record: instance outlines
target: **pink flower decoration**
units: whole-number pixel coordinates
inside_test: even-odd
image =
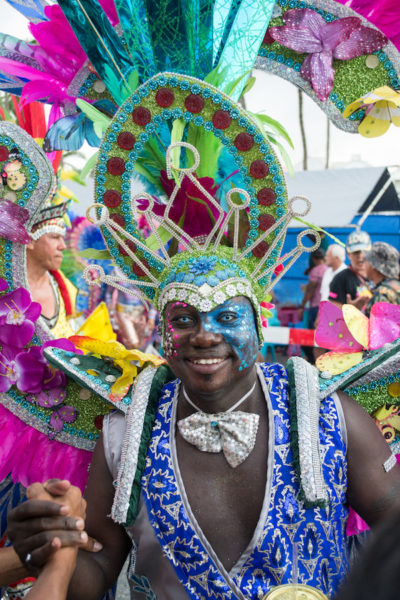
[[[77,417],[77,410],[73,406],[67,405],[62,405],[53,411],[52,415],[50,418],[50,424],[57,434],[59,432],[63,429],[64,423],[71,423],[75,421]]]
[[[35,324],[41,313],[41,307],[39,303],[33,302],[29,293],[25,288],[20,287],[0,298],[0,342],[19,348],[22,348],[28,344],[32,338],[35,328]]]
[[[65,401],[66,397],[66,392],[64,389],[56,387],[58,388],[54,388],[48,392],[43,391],[36,395],[35,401],[36,399],[37,404],[43,408],[52,408],[57,406],[61,404]]]
[[[7,392],[14,384],[22,392],[36,393],[41,392],[44,369],[44,365],[41,359],[41,352],[39,348],[33,347],[28,350],[22,350],[8,346],[4,346],[0,355],[0,392]]]
[[[0,237],[4,238],[16,243],[27,244],[31,241],[24,225],[29,218],[29,211],[9,200],[0,199]]]
[[[0,278],[0,292],[1,292],[5,291],[8,287],[8,282]]]
[[[310,82],[316,94],[321,101],[326,101],[333,87],[334,78],[333,59],[348,60],[361,55],[370,54],[381,48],[387,43],[387,38],[379,31],[362,25],[359,17],[347,17],[327,23],[322,16],[312,9],[293,9],[284,13],[283,18],[285,26],[271,27],[269,31],[272,38],[279,43],[299,53],[307,53],[308,55],[303,62],[300,73],[304,79]]]

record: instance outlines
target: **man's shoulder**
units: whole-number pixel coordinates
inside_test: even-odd
[[[348,267],[346,267],[333,275],[332,283],[343,282],[349,279],[351,279],[355,277],[355,275],[352,270]]]

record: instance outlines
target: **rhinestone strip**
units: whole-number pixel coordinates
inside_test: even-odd
[[[318,375],[317,370],[304,360],[298,357],[292,357],[296,388],[296,404],[300,470],[301,484],[307,501],[312,503],[321,502],[327,502],[329,498],[326,485],[323,476],[319,437],[319,421],[320,405]]]
[[[39,431],[47,436],[49,432],[49,427],[48,423],[32,415],[29,410],[16,401],[11,396],[13,390],[11,390],[6,394],[2,394],[1,399],[2,405],[28,425]],[[95,446],[96,440],[90,440],[73,435],[63,431],[57,434],[57,441],[79,449],[93,451]]]
[[[367,385],[373,381],[387,378],[390,374],[394,373],[400,369],[400,355],[395,355],[377,366],[373,369],[370,370],[364,375],[359,378],[356,383],[357,387],[363,385]]]
[[[173,282],[165,287],[160,295],[158,304],[161,312],[163,311],[168,302],[175,301],[185,301],[196,308],[201,312],[207,312],[211,310],[222,303],[227,299],[240,295],[250,298],[258,314],[259,310],[259,303],[249,283],[243,278],[230,278],[211,288],[203,295],[200,288],[192,284]]]
[[[393,469],[397,463],[397,461],[396,456],[392,453],[389,457],[383,464],[383,469],[384,469],[386,473]]]
[[[117,479],[116,491],[111,512],[111,516],[115,522],[124,523],[126,520],[133,482],[135,477],[143,425],[149,398],[149,394],[154,376],[157,370],[157,367],[147,367],[138,377],[135,389],[132,396],[132,400],[126,416],[126,427],[121,454],[121,461]]]

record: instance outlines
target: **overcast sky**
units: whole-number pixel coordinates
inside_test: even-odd
[[[296,168],[301,168],[302,156],[302,148],[298,115],[298,99],[297,88],[291,84],[274,76],[256,70],[257,81],[255,85],[246,97],[246,106],[253,112],[262,111],[281,122],[287,128],[296,149],[288,151]],[[400,164],[400,128],[396,128],[392,125],[388,133],[377,139],[366,139],[357,134],[350,134],[342,131],[331,125],[331,166],[362,166],[363,162],[374,166],[395,165]],[[325,161],[326,135],[326,115],[303,93],[305,126],[308,144],[309,162],[309,168],[323,168]],[[1,31],[25,39],[29,39],[26,19],[4,0],[0,0]],[[89,149],[89,154],[93,151]]]

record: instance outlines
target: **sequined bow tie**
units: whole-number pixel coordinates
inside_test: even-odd
[[[178,421],[179,432],[186,441],[194,445],[200,450],[204,452],[218,453],[222,451],[229,465],[234,468],[241,464],[248,456],[254,448],[259,422],[259,415],[240,411],[224,412],[213,414],[198,412]]]

